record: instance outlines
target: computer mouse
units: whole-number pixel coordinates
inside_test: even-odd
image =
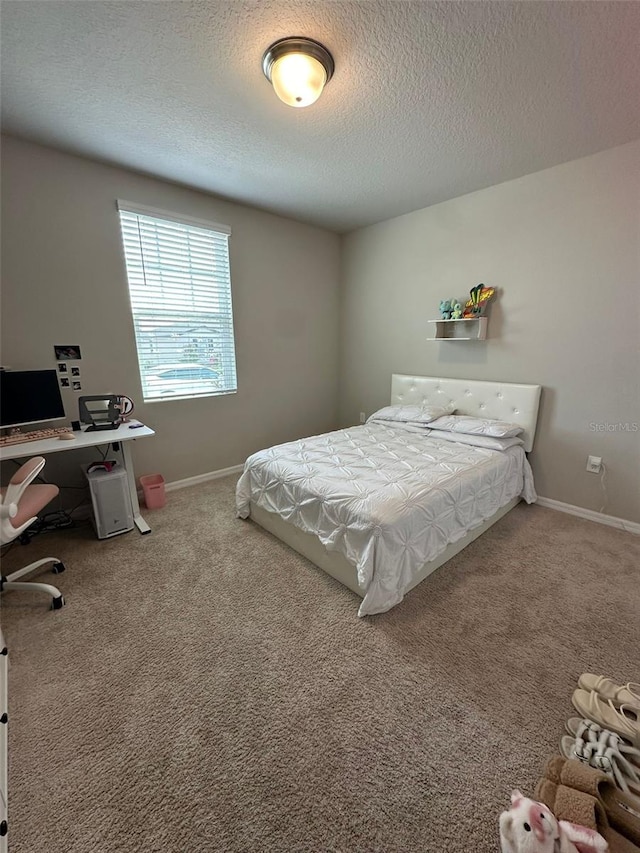
[[[58,436],[59,440],[74,440],[76,437],[73,433],[69,432],[65,433],[62,433]]]

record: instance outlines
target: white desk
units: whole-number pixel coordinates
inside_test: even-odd
[[[75,440],[65,440],[57,438],[26,442],[0,447],[0,461],[47,455],[53,453],[119,443],[123,466],[126,471],[135,524],[141,534],[149,533],[151,529],[141,515],[131,453],[130,441],[155,435],[154,431],[144,425],[132,430],[129,426],[140,422],[132,421],[112,430],[74,432]]]

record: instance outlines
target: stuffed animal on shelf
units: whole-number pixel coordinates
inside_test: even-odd
[[[464,317],[476,318],[483,315],[489,300],[495,295],[495,288],[486,287],[482,284],[479,284],[470,290],[470,298],[466,303],[463,314]]]
[[[564,821],[558,821],[547,806],[524,797],[520,790],[514,790],[511,795],[511,808],[500,815],[500,840],[502,853],[606,853],[609,848],[604,838],[594,830]]]
[[[451,315],[451,319],[460,319],[462,316],[462,307],[461,303],[454,299],[451,304],[452,311]]]
[[[448,300],[440,302],[439,309],[443,319],[447,319],[447,320],[451,318],[451,302]]]

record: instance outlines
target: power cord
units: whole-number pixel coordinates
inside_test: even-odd
[[[29,528],[22,533],[15,541],[21,544],[29,544],[33,538],[43,533],[52,532],[63,529],[76,528],[80,523],[73,518],[73,513],[85,502],[84,498],[71,509],[67,510],[63,509],[51,511],[38,517]],[[11,545],[15,543],[8,543]]]
[[[602,492],[603,500],[602,506],[600,508],[599,512],[604,514],[604,510],[608,501],[608,497],[606,485],[606,466],[602,461],[601,465],[600,480],[600,484]]]

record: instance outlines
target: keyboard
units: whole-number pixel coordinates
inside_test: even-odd
[[[68,427],[62,427],[60,428],[50,428],[37,430],[24,433],[14,433],[0,436],[0,447],[9,446],[28,442],[59,438],[59,435],[73,433]]]

